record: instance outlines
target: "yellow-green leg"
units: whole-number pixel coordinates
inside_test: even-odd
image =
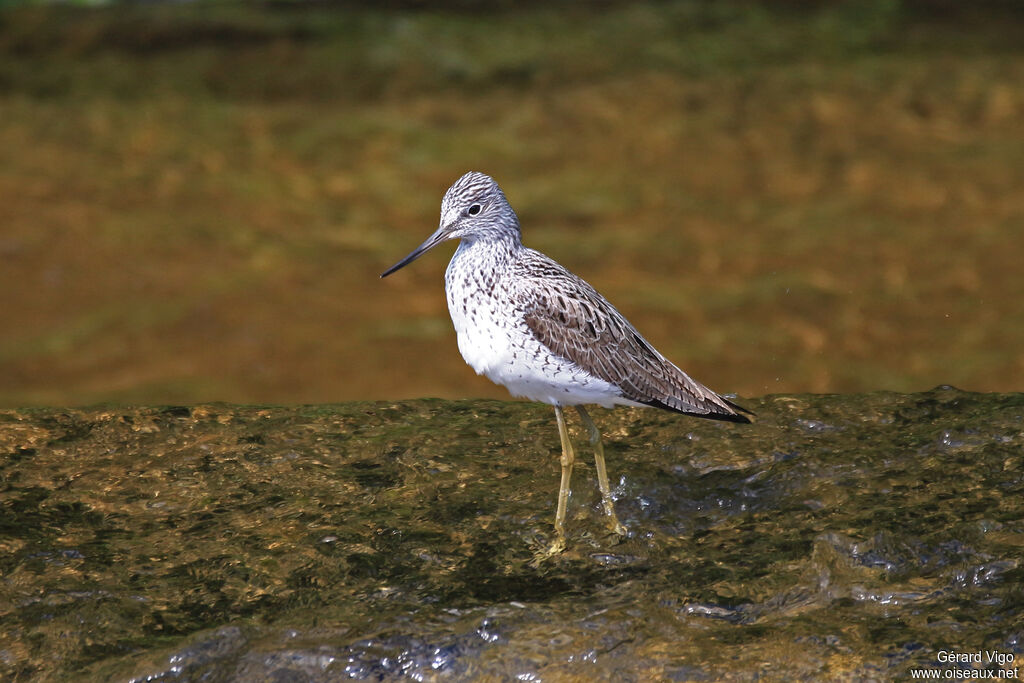
[[[595,451],[595,459],[598,481],[602,496],[604,510],[609,519],[609,523],[613,531],[620,535],[626,535],[626,529],[619,521],[614,510],[604,456],[603,446],[599,430],[582,405],[577,405],[576,408],[583,422],[589,433],[591,443]]]
[[[552,555],[561,552],[565,546],[565,537],[564,526],[567,509],[567,504],[570,491],[570,481],[575,457],[563,413],[562,408],[556,405],[554,408],[562,446],[561,467],[561,479],[557,505],[555,523],[556,539],[547,553]]]

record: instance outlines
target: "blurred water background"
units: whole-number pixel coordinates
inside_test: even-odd
[[[476,377],[457,354],[442,292],[444,249],[383,283],[376,276],[436,228],[441,193],[465,170],[483,170],[498,179],[522,219],[525,240],[595,284],[665,354],[715,388],[744,394],[924,390],[942,382],[973,390],[1010,391],[1024,384],[1024,27],[1020,4],[1006,2],[721,2],[482,3],[163,3],[79,5],[9,3],[0,13],[0,404],[10,406],[211,401],[288,403],[420,397],[505,397],[504,390]]]

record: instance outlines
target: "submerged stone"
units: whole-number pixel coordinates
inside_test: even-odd
[[[619,517],[630,532],[624,540],[607,534],[585,433],[574,425],[579,461],[570,502],[567,552],[536,565],[532,560],[550,541],[559,473],[559,442],[550,408],[524,403],[423,401],[291,407],[205,407],[0,410],[0,616],[0,680],[542,680],[888,679],[909,677],[911,669],[1012,668],[1024,649],[1024,395],[974,394],[942,387],[914,395],[774,396],[744,403],[759,414],[756,425],[715,424],[652,410],[619,410],[599,413]],[[998,652],[991,661],[964,664],[938,660],[938,652]]]

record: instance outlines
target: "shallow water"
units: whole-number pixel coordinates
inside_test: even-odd
[[[0,679],[17,681],[96,680],[317,681],[340,680],[908,680],[913,669],[1014,669],[1024,656],[1024,394],[974,394],[941,388],[914,395],[773,396],[744,403],[759,414],[753,426],[713,423],[651,410],[599,411],[618,514],[630,533],[621,540],[606,533],[585,433],[574,424],[579,458],[569,510],[567,553],[536,565],[532,560],[550,541],[558,478],[558,437],[550,408],[524,403],[427,401],[260,408],[216,405],[178,408],[0,411]],[[949,663],[949,653],[977,653],[987,661]]]

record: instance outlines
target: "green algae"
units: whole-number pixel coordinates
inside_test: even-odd
[[[580,460],[570,503],[567,553],[534,567],[533,556],[550,541],[558,477],[558,440],[549,408],[522,403],[424,401],[291,407],[204,406],[160,408],[33,409],[0,411],[0,675],[6,680],[207,680],[468,679],[651,680],[847,680],[907,678],[911,669],[950,667],[937,660],[939,651],[990,651],[1019,656],[1023,644],[1024,394],[974,394],[941,387],[929,393],[770,397],[745,403],[759,414],[754,426],[722,425],[649,410],[611,410],[595,416],[604,433],[618,514],[630,531],[626,539],[607,536],[583,430],[574,425]]]

